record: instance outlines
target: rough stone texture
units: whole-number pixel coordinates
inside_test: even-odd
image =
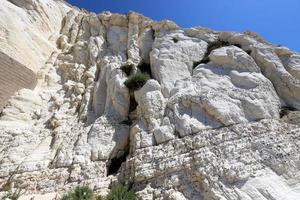
[[[22,189],[27,190],[21,199],[59,199],[62,194],[80,184],[89,186],[98,193],[106,195],[112,182],[131,184],[139,199],[193,200],[236,199],[251,200],[295,200],[300,198],[299,127],[299,54],[284,47],[276,47],[266,42],[254,33],[219,32],[199,27],[183,30],[169,20],[157,22],[133,12],[123,15],[104,12],[98,15],[77,9],[61,1],[47,0],[3,0],[0,4],[0,35],[0,84],[0,106],[6,105],[0,116],[0,197],[11,191]],[[123,84],[128,77],[121,66],[132,66],[132,73],[149,73],[150,79],[137,91],[130,90]],[[230,44],[207,52],[209,43],[221,40]],[[21,43],[19,38],[23,27],[28,27]],[[201,61],[207,53],[208,63]]]
[[[299,190],[297,186],[299,182],[299,156],[298,147],[299,129],[292,125],[287,124],[274,120],[262,120],[261,122],[251,123],[246,125],[242,124],[214,130],[204,130],[190,136],[179,139],[175,139],[166,143],[151,147],[142,148],[136,151],[131,159],[128,161],[135,170],[134,177],[130,177],[136,185],[138,191],[137,195],[142,199],[191,199],[195,200],[202,199],[293,199],[295,200],[299,198]]]
[[[0,112],[11,94],[12,95],[18,90],[25,87],[26,88],[33,89],[36,84],[36,74],[49,56],[56,48],[56,42],[61,26],[62,19],[70,8],[69,6],[60,1],[46,0],[37,1],[29,0],[4,0],[0,2],[0,57],[1,61],[0,66],[0,82],[1,86],[0,91]]]
[[[203,58],[207,46],[206,42],[202,40],[197,38],[193,38],[186,36],[182,30],[171,30],[157,33],[150,56],[151,62],[151,68],[154,78],[160,82],[164,96],[168,97],[171,89],[172,89],[176,81],[182,79],[189,77],[191,75],[194,62],[199,62]]]

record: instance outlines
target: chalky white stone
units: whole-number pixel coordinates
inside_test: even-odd
[[[124,15],[105,12],[98,15],[76,8],[61,0],[1,0],[0,5],[0,134],[0,198],[10,191],[23,189],[27,192],[20,199],[56,199],[79,184],[89,186],[98,193],[104,195],[108,193],[110,184],[116,182],[131,183],[138,199],[202,200],[296,200],[300,199],[300,147],[299,109],[300,105],[300,54],[283,47],[277,47],[266,42],[254,33],[219,32],[200,27],[184,29],[167,20],[157,22],[133,12]],[[121,68],[126,65],[133,65],[133,73],[149,73],[150,79],[139,90],[131,91],[124,84],[128,77]],[[211,45],[220,39],[225,45],[207,52]]]

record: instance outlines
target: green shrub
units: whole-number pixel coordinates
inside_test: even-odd
[[[127,65],[121,66],[121,68],[120,69],[128,76],[133,73],[134,65],[130,64],[131,65]]]
[[[137,74],[132,75],[128,77],[128,78],[124,83],[127,88],[131,90],[136,90],[141,88],[147,81],[150,78],[148,74],[141,73],[137,73]]]
[[[127,186],[119,185],[114,185],[109,193],[106,198],[106,200],[136,200],[135,195],[132,191],[131,192]]]
[[[94,194],[92,190],[87,186],[77,186],[73,192],[69,192],[69,193],[63,196],[62,200],[92,200],[92,199],[94,196]]]

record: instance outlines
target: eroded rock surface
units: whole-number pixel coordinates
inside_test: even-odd
[[[15,85],[0,84],[0,104],[5,106],[0,116],[0,196],[18,189],[27,189],[22,199],[57,199],[65,192],[80,184],[89,186],[104,196],[113,182],[131,184],[139,199],[196,200],[238,199],[295,200],[300,198],[299,130],[299,54],[284,47],[273,46],[253,33],[219,32],[199,27],[184,30],[169,20],[157,22],[135,13],[123,15],[104,12],[98,15],[77,9],[61,1],[45,0],[5,0],[0,3],[0,9],[10,16],[14,16],[14,27],[0,29],[0,44],[1,60],[0,71],[10,72],[0,77],[0,83],[10,83],[15,81]],[[131,75],[147,72],[150,79],[136,90],[128,89],[124,83]],[[22,43],[18,43],[17,37],[8,37],[13,34],[21,34],[21,26],[31,25]],[[5,15],[0,12],[0,26],[8,27]],[[12,55],[7,45],[23,53]],[[8,70],[8,62],[19,64]],[[31,58],[35,65],[28,65],[27,60]],[[16,68],[19,73],[12,73]]]

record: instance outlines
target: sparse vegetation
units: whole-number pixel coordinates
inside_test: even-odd
[[[118,185],[114,185],[111,189],[111,190],[108,195],[107,194],[106,200],[133,200],[137,199],[135,197],[134,191],[133,193],[131,190],[129,190],[128,186],[124,186],[119,184]]]
[[[135,193],[130,190],[129,190],[128,186],[118,184],[112,186],[111,190],[107,196],[108,197],[103,197],[99,195],[97,195],[87,186],[78,186],[74,191],[70,192],[64,196],[63,196],[62,200],[135,200]],[[3,200],[9,200],[7,199],[0,199]],[[16,199],[11,199],[14,200]]]
[[[95,197],[95,196],[92,190],[87,186],[77,186],[74,191],[70,192],[67,194],[63,196],[62,200],[92,200],[96,198],[96,199],[99,197]]]
[[[126,81],[124,83],[126,87],[130,90],[137,90],[141,88],[150,78],[148,74],[141,73],[137,73],[133,75],[130,75]]]

